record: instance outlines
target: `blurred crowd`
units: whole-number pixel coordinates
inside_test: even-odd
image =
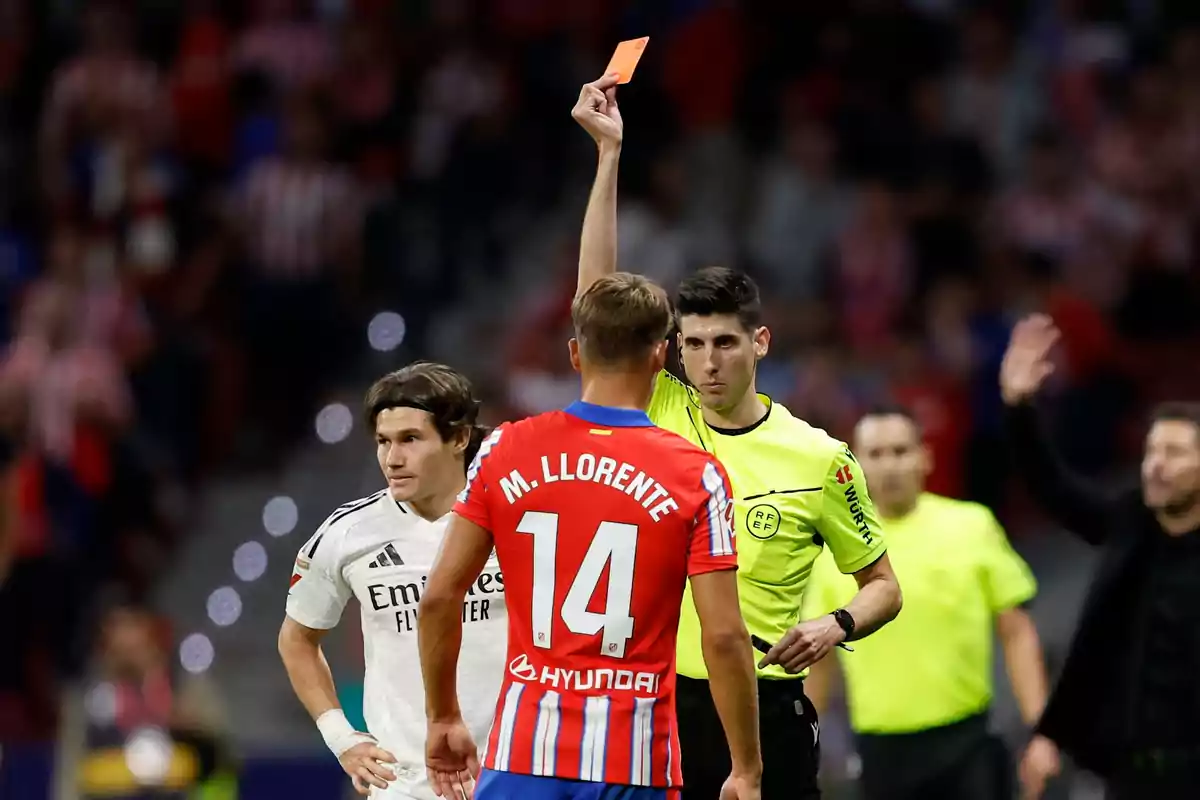
[[[931,490],[1004,505],[1007,494],[995,374],[1012,319],[1035,308],[1051,312],[1065,335],[1061,430],[1070,458],[1091,471],[1112,467],[1141,432],[1137,411],[1154,398],[1198,394],[1200,171],[1200,14],[1183,0],[1034,0],[991,4],[961,0],[848,0],[842,4],[669,0],[184,0],[0,0],[0,456],[6,496],[0,521],[0,639],[19,657],[0,659],[0,736],[42,736],[53,728],[57,680],[85,669],[97,618],[116,601],[136,604],[155,583],[186,524],[195,490],[215,469],[276,467],[361,346],[354,344],[370,312],[394,308],[407,320],[406,353],[446,358],[480,378],[492,420],[542,411],[573,399],[578,387],[563,351],[580,219],[595,154],[568,114],[580,84],[599,75],[617,39],[652,36],[634,81],[618,93],[626,124],[619,222],[622,266],[671,284],[694,266],[719,262],[748,269],[763,285],[774,340],[759,385],[798,415],[843,436],[859,411],[887,397],[914,408],[937,455]]]
[[[252,3],[0,0],[0,452],[5,496],[0,536],[0,740],[52,732],[61,679],[77,677],[91,660],[101,622],[113,609],[140,607],[186,529],[197,489],[215,468],[276,465],[308,423],[310,410],[332,383],[364,306],[363,236],[366,215],[394,184],[396,66],[377,14],[346,7],[330,18],[315,16],[305,3],[269,0]]]

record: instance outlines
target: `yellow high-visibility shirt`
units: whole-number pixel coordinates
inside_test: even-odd
[[[870,734],[909,733],[946,725],[986,710],[992,702],[994,625],[997,615],[1031,600],[1036,592],[1036,583],[1026,563],[1013,549],[993,513],[982,505],[925,493],[906,517],[888,520],[889,558],[903,592],[903,607],[896,619],[875,633],[853,643],[854,652],[836,651],[845,678],[851,725],[856,732]],[[835,564],[821,557],[814,570],[804,604],[806,616],[819,616],[844,605],[858,589],[854,580],[839,574]]]
[[[734,494],[736,547],[738,552],[737,580],[742,615],[750,632],[773,644],[801,618],[802,597],[815,559],[826,548],[842,572],[853,573],[875,562],[885,551],[883,535],[860,468],[846,444],[792,416],[784,406],[759,395],[768,406],[768,414],[753,426],[735,431],[710,428],[704,421],[695,391],[664,371],[658,377],[648,414],[658,426],[679,434],[716,456],[726,468]],[[683,601],[677,649],[677,671],[691,678],[707,678],[701,647],[700,627],[689,587]],[[775,665],[759,670],[759,677],[798,678]]]

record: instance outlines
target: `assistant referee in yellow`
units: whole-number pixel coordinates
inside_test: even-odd
[[[931,461],[917,422],[907,410],[891,406],[866,415],[855,428],[854,444],[889,532],[889,555],[905,591],[904,611],[894,623],[835,660],[830,658],[813,667],[808,688],[819,711],[824,706],[839,663],[845,679],[850,716],[862,764],[862,785],[864,800],[988,800],[1012,797],[1010,771],[1002,744],[989,733],[988,716],[993,697],[993,637],[998,634],[1011,684],[1023,721],[1031,727],[1038,721],[1047,698],[1047,682],[1038,633],[1024,606],[1036,595],[1036,583],[1026,564],[1011,547],[999,523],[985,506],[923,492]],[[854,583],[839,575],[835,563],[822,557],[813,571],[804,604],[809,617],[841,606],[854,592]],[[1022,772],[1023,797],[1039,797],[1045,777],[1058,772],[1058,753],[1048,741],[1038,736],[1026,751]]]
[[[738,556],[738,590],[742,615],[751,634],[768,651],[759,662],[758,681],[762,758],[761,793],[768,800],[808,800],[818,796],[819,724],[801,681],[808,667],[844,641],[861,638],[889,622],[901,608],[901,592],[886,555],[884,537],[857,462],[846,445],[791,415],[786,408],[755,392],[756,363],[767,354],[771,334],[762,324],[758,289],[747,276],[725,268],[707,268],[687,278],[676,294],[679,354],[690,386],[662,371],[656,380],[648,412],[654,422],[714,454],[724,464],[732,485]],[[685,800],[715,800],[730,771],[730,756],[708,685],[701,631],[690,594],[684,596],[678,641],[676,702]],[[585,86],[572,115],[598,143],[598,170],[582,227],[578,292],[616,269],[616,184],[623,125],[615,100],[615,75]],[[802,596],[812,565],[823,548],[831,551],[838,567],[859,587],[842,606],[812,620],[800,616]]]

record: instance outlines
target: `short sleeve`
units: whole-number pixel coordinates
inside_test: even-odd
[[[866,481],[861,467],[847,446],[842,445],[837,455],[832,459],[823,484],[821,517],[816,526],[826,546],[830,549],[841,572],[848,574],[859,571],[877,560],[886,550],[881,523],[869,494]]]
[[[688,555],[688,575],[692,576],[721,570],[736,569],[737,565],[732,494],[728,478],[724,470],[716,461],[707,460],[702,475],[703,493],[701,506],[697,509],[692,525]]]
[[[467,484],[459,495],[453,511],[460,516],[478,525],[488,531],[492,530],[489,505],[487,471],[485,461],[492,455],[507,429],[508,425],[501,425],[485,438],[467,471]]]
[[[992,611],[998,614],[1029,602],[1036,594],[1037,588],[1036,581],[1026,562],[1012,547],[1004,531],[991,512],[985,510],[985,520],[982,526],[983,545],[980,549],[986,594]]]
[[[286,615],[307,628],[327,630],[336,626],[353,591],[342,575],[337,543],[328,536],[328,525],[323,525],[298,554],[292,574],[286,606]]]
[[[827,550],[823,550],[814,562],[808,581],[805,586],[802,601],[802,619],[811,619],[825,615],[843,606],[852,599],[857,589],[857,585],[852,579],[841,573],[831,553]]]

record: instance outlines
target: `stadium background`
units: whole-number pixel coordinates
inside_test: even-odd
[[[931,489],[992,504],[1042,581],[1035,612],[1053,667],[1061,659],[1092,558],[1033,513],[1005,469],[995,374],[1011,321],[1034,308],[1050,312],[1064,331],[1056,433],[1074,465],[1096,474],[1121,473],[1139,448],[1145,405],[1166,397],[1199,397],[1200,255],[1200,17],[1186,0],[1033,0],[995,4],[957,0],[848,0],[842,3],[758,3],[717,0],[246,0],[0,0],[0,438],[5,496],[0,526],[0,798],[48,798],[55,748],[72,753],[82,731],[99,724],[128,736],[130,765],[152,773],[162,765],[144,726],[166,726],[184,697],[200,697],[210,731],[235,754],[243,797],[338,797],[346,785],[288,686],[274,647],[294,551],[333,506],[375,490],[379,479],[356,407],[369,378],[419,356],[449,361],[478,381],[490,423],[563,405],[577,393],[564,351],[577,240],[595,150],[568,115],[581,83],[598,76],[618,39],[652,36],[635,81],[618,95],[627,125],[620,207],[621,264],[671,285],[690,268],[712,262],[741,266],[761,280],[774,339],[759,385],[799,415],[844,437],[860,409],[889,396],[911,405],[926,425],[938,462]],[[124,643],[150,662],[160,646],[174,675],[155,716],[124,715],[113,667],[110,607],[148,602],[162,621],[158,639]],[[352,613],[328,650],[351,708],[362,651]],[[849,792],[845,721],[831,714],[822,727],[831,788]],[[1016,715],[1001,678],[996,726],[1019,739]]]

